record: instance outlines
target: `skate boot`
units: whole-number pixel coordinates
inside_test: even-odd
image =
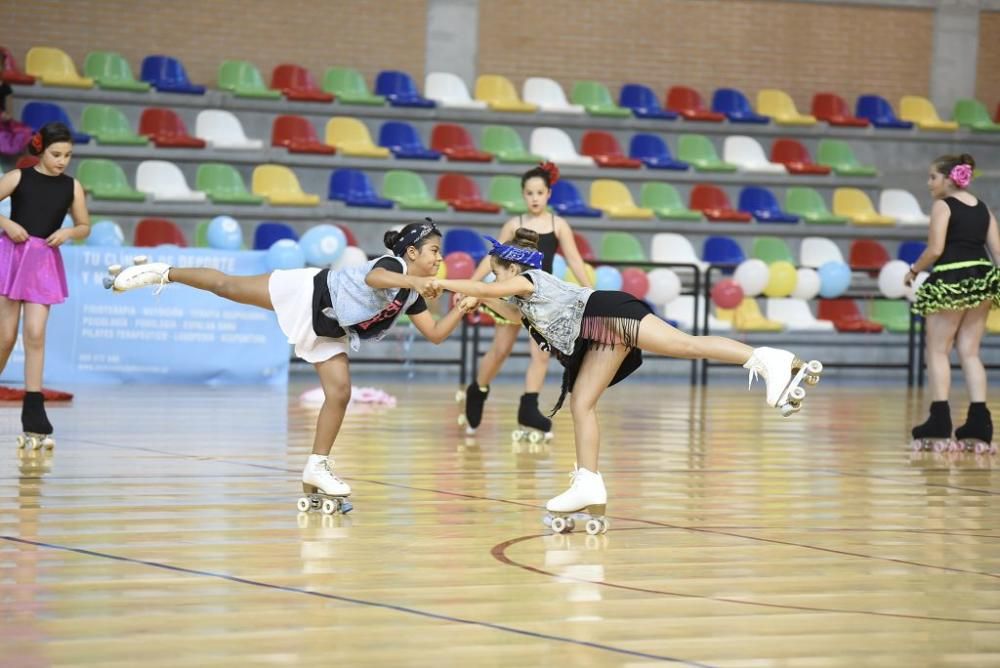
[[[931,403],[929,417],[924,423],[913,428],[911,433],[913,438],[911,446],[913,451],[925,451],[944,452],[952,448],[952,423],[948,401],[936,401]]]
[[[518,414],[518,420],[519,428],[514,430],[511,435],[514,442],[526,440],[533,444],[543,441],[549,441],[554,437],[551,431],[552,425],[552,420],[541,413],[538,407],[538,393],[526,393],[521,396]]]
[[[19,449],[25,449],[33,451],[43,449],[50,450],[54,448],[55,441],[52,436],[53,428],[47,417],[42,392],[25,392],[23,401],[21,418],[23,434],[17,437],[17,444]]]
[[[993,427],[990,412],[984,402],[978,402],[969,404],[966,423],[955,429],[955,439],[958,449],[977,454],[996,454],[998,448],[992,443]]]
[[[465,405],[464,414],[460,415],[458,419],[458,424],[466,426],[466,435],[470,436],[475,434],[476,430],[481,423],[484,405],[490,390],[490,386],[481,387],[475,381],[468,386],[465,392]]]
[[[298,499],[297,505],[299,512],[307,512],[311,510],[320,510],[325,515],[332,515],[338,512],[347,513],[354,508],[349,499],[351,489],[349,485],[335,476],[332,471],[333,461],[322,455],[311,454],[302,475],[303,490],[306,495]]]
[[[779,408],[783,416],[787,417],[801,409],[801,404],[806,394],[805,389],[800,386],[803,380],[809,385],[817,384],[824,367],[818,360],[812,360],[806,363],[788,351],[766,347],[753,349],[752,357],[742,366],[750,371],[749,386],[759,374],[766,380],[766,403],[770,406]]]
[[[158,294],[169,281],[169,271],[171,267],[167,264],[162,262],[148,263],[146,256],[136,256],[133,261],[133,266],[124,269],[119,265],[111,265],[108,269],[108,276],[104,277],[103,284],[106,289],[111,289],[115,292],[122,292],[150,285],[158,285],[154,295]]]
[[[583,468],[577,468],[570,474],[572,482],[568,490],[548,501],[546,507],[548,513],[543,519],[543,523],[550,527],[554,533],[573,532],[577,521],[586,522],[585,529],[589,535],[604,534],[610,525],[605,517],[607,495],[603,479],[600,473],[593,472]]]

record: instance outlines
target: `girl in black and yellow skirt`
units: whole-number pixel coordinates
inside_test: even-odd
[[[935,201],[932,208],[927,250],[911,266],[905,282],[910,286],[921,271],[930,269],[931,274],[917,292],[913,312],[925,316],[928,367],[932,396],[929,419],[912,430],[914,449],[966,449],[978,452],[994,452],[991,417],[986,405],[986,374],[978,353],[990,308],[1000,308],[1000,271],[985,250],[987,245],[994,259],[1000,256],[1000,238],[996,218],[984,202],[967,190],[975,164],[971,155],[963,154],[959,156],[943,156],[934,161],[929,172],[928,187]],[[952,425],[948,400],[951,378],[949,357],[953,344],[957,349],[970,397],[966,422],[955,430],[952,442]]]

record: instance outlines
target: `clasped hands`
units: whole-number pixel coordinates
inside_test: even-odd
[[[414,278],[415,282],[415,287],[422,297],[426,299],[437,299],[445,289],[441,286],[436,277],[422,278]],[[476,298],[457,294],[453,296],[452,303],[453,306],[457,305],[459,309],[465,313],[471,312],[477,309],[480,304],[480,300]]]

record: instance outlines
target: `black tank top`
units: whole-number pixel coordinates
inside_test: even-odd
[[[21,180],[11,196],[11,220],[23,227],[31,237],[46,238],[61,227],[63,221],[73,202],[74,196],[74,179],[64,174],[48,177],[32,167],[21,169]]]
[[[971,260],[988,259],[985,247],[990,218],[988,207],[981,199],[974,205],[970,206],[953,197],[949,197],[944,200],[950,210],[950,216],[943,253],[935,264],[940,265]]]
[[[548,273],[552,273],[554,261],[554,257],[557,251],[558,243],[554,230],[555,226],[554,215],[550,214],[552,217],[552,231],[544,234],[539,234],[538,243],[538,249],[543,255],[542,270]],[[523,216],[519,214],[519,227],[523,227]]]

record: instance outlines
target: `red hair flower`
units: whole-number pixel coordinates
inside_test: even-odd
[[[549,177],[549,182],[548,184],[550,188],[558,181],[560,173],[557,165],[550,161],[540,163],[539,168],[547,173]]]
[[[43,149],[43,141],[42,137],[40,133],[36,132],[32,137],[30,143],[31,148],[37,153],[40,154]]]

